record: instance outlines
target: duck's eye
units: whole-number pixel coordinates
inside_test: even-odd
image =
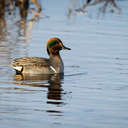
[[[55,46],[51,49],[56,50],[62,50],[62,47],[58,46]]]

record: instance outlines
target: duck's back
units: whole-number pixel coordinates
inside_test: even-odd
[[[23,57],[25,58],[20,58],[16,59],[12,62],[11,67],[13,67],[17,72],[18,73],[22,73],[37,74],[50,74],[50,68],[49,70],[50,65],[49,63],[49,59],[36,57]]]

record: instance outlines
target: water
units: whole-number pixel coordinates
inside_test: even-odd
[[[41,128],[43,127],[48,128],[52,127],[57,128],[63,128],[67,127],[76,128],[127,128],[128,122],[128,92],[128,49],[128,31],[127,27],[128,13],[127,9],[128,1],[118,1],[117,4],[122,10],[120,15],[118,10],[114,8],[115,13],[110,13],[109,9],[113,8],[109,6],[107,12],[104,14],[98,11],[101,5],[87,7],[85,14],[76,13],[74,9],[71,16],[68,15],[68,10],[71,5],[70,1],[45,1],[39,1],[43,9],[40,15],[43,16],[33,20],[34,14],[29,13],[27,19],[27,23],[21,22],[20,17],[17,10],[14,15],[5,15],[6,23],[2,28],[0,34],[0,72],[0,128],[16,128],[29,127],[33,128],[36,127]],[[65,66],[65,71],[64,76],[52,75],[54,76],[29,76],[15,75],[15,71],[8,66],[14,58],[28,56],[48,57],[46,50],[46,43],[49,38],[54,36],[59,37],[64,43],[64,44],[72,49],[71,51],[62,51],[61,53]],[[78,1],[76,8],[81,7],[83,1]],[[31,5],[30,11],[33,6],[35,5]]]

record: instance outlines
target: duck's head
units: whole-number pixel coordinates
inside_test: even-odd
[[[54,37],[56,38],[52,38],[48,40],[47,45],[47,53],[50,55],[58,55],[60,50],[71,50],[71,49],[63,45],[62,41],[58,38]]]

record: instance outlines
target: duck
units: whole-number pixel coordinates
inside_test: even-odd
[[[49,58],[33,57],[26,57],[18,58],[14,59],[10,65],[14,70],[15,68],[16,74],[27,74],[31,75],[42,74],[53,74],[64,73],[64,65],[62,59],[60,55],[60,51],[63,50],[71,50],[71,49],[63,45],[62,41],[58,38],[56,37],[54,37],[49,39],[46,45],[47,52],[49,56]]]

